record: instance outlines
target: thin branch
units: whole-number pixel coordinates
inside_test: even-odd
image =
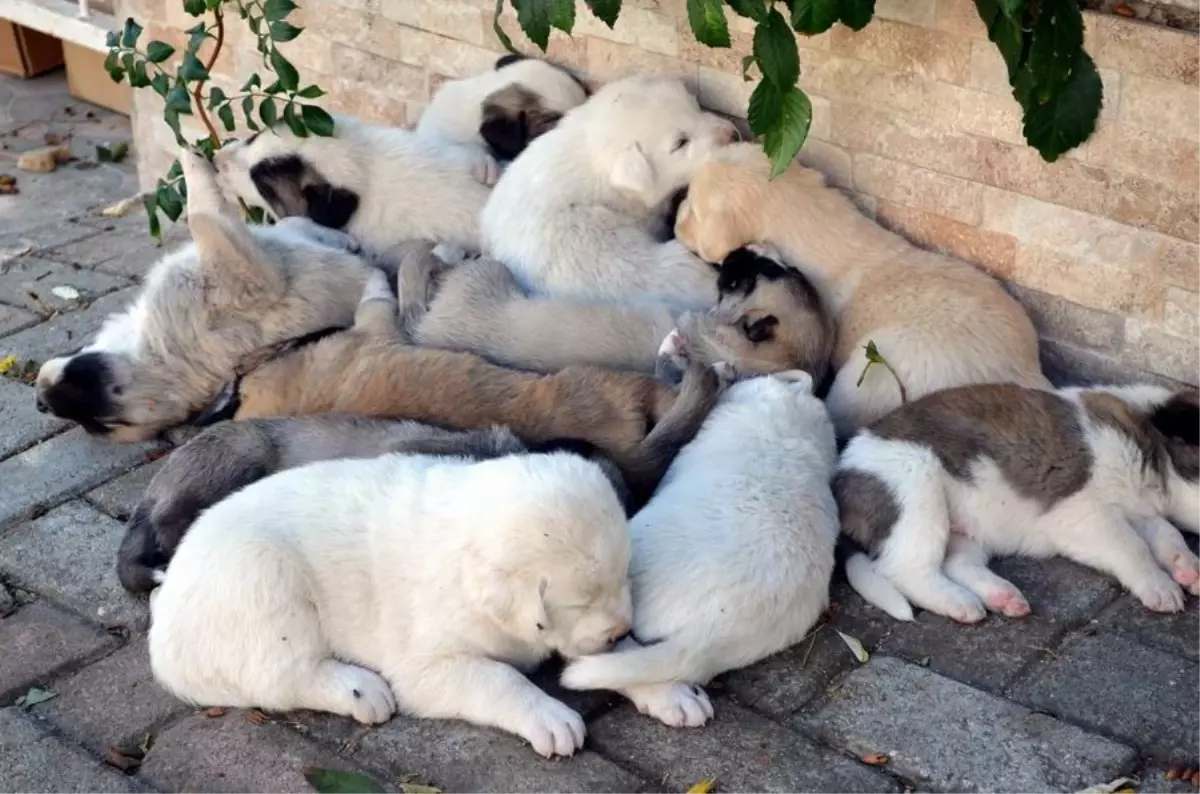
[[[202,90],[211,75],[211,71],[219,57],[223,44],[225,33],[223,14],[222,8],[219,6],[213,10],[216,23],[216,32],[214,49],[205,67],[206,77],[196,83],[193,93],[193,97],[198,115],[206,127],[211,141],[215,147],[219,147],[221,142],[220,137],[204,105]]]

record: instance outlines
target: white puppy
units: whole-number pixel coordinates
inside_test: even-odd
[[[571,755],[585,740],[581,716],[533,685],[518,669],[530,669],[555,651],[569,657],[601,651],[627,632],[630,618],[629,539],[623,508],[598,465],[568,453],[511,456],[477,463],[455,458],[391,455],[375,459],[322,462],[276,474],[249,486],[203,513],[181,543],[151,604],[150,656],[155,677],[170,691],[191,703],[330,711],[368,723],[385,722],[397,708],[421,717],[456,718],[504,729],[527,739],[540,755]]]
[[[553,296],[612,301],[659,300],[681,309],[708,309],[717,299],[714,270],[674,241],[658,242],[652,232],[664,203],[688,182],[697,165],[717,147],[735,139],[733,124],[701,110],[696,100],[677,79],[643,76],[618,80],[603,87],[583,105],[568,112],[556,128],[532,142],[498,182],[481,218],[485,252],[509,266],[526,289]]]
[[[571,689],[616,689],[632,699],[639,709],[673,726],[702,725],[713,713],[706,695],[696,686],[723,672],[746,666],[801,640],[827,605],[838,527],[836,507],[830,488],[837,457],[832,424],[822,403],[813,394],[809,374],[796,370],[738,382],[726,392],[693,441],[677,455],[651,502],[631,520],[634,633],[613,652],[574,660],[563,673],[562,684]]]
[[[1005,383],[946,389],[899,408],[853,438],[843,452],[835,485],[843,531],[871,553],[852,556],[847,563],[848,580],[865,598],[901,621],[913,619],[909,602],[961,622],[979,621],[987,608],[1013,617],[1028,614],[1031,608],[1017,588],[985,567],[990,555],[1063,556],[1113,575],[1151,610],[1169,612],[1184,608],[1181,586],[1200,594],[1200,563],[1167,517],[1195,533],[1200,526],[1200,411],[1195,390],[1176,392],[1153,386],[1074,388],[1050,392]]]

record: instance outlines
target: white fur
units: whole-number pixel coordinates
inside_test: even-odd
[[[711,715],[711,707],[700,691],[680,684],[700,684],[725,671],[746,666],[801,640],[826,606],[838,530],[837,509],[829,485],[837,461],[833,429],[823,404],[811,394],[812,380],[805,372],[793,371],[737,382],[722,397],[692,443],[679,453],[650,503],[630,521],[634,548],[630,572],[634,591],[634,637],[654,644],[639,648],[630,643],[612,653],[576,659],[565,671],[561,682],[571,689],[616,688],[632,699],[640,709],[672,725],[699,725]]]
[[[203,513],[181,543],[154,598],[149,642],[153,673],[165,687],[188,702],[285,710],[307,708],[349,715],[365,723],[385,722],[397,708],[422,717],[458,718],[504,729],[526,738],[541,755],[570,755],[582,745],[585,725],[577,714],[533,685],[520,673],[557,651],[569,657],[601,650],[627,631],[630,612],[628,577],[629,539],[622,508],[598,465],[563,453],[551,455],[517,455],[476,463],[460,459],[399,455],[318,463],[277,474],[245,488]]]
[[[687,182],[706,155],[735,136],[733,125],[704,111],[678,80],[660,77],[633,77],[609,83],[581,106],[568,112],[556,128],[533,141],[499,180],[481,218],[485,252],[508,265],[525,288],[554,296],[612,301],[657,300],[682,309],[708,308],[717,300],[715,271],[674,241],[659,243],[649,231],[664,202]]]

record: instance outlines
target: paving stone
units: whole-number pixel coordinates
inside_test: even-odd
[[[90,238],[66,244],[43,253],[44,256],[69,263],[74,263],[102,272],[138,281],[163,255],[177,247],[188,239],[185,226],[181,225],[164,235],[164,243],[160,246],[149,236],[143,219],[142,225],[124,227]]]
[[[99,298],[85,308],[56,315],[39,325],[11,335],[0,341],[0,350],[6,355],[16,355],[21,360],[42,363],[51,358],[68,353],[81,347],[92,339],[108,315],[124,310],[136,297],[138,291],[135,286]]]
[[[1136,788],[1140,794],[1195,794],[1196,786],[1189,782],[1178,779],[1168,780],[1166,776],[1166,766],[1145,772],[1140,775],[1141,784]],[[1195,768],[1194,762],[1191,768]]]
[[[0,702],[7,702],[21,694],[33,683],[45,683],[59,670],[70,664],[95,656],[116,645],[118,641],[105,631],[42,601],[37,601],[26,605],[0,621],[0,691]]]
[[[245,792],[260,791],[283,792],[313,792],[300,771],[309,766],[341,770],[361,770],[361,766],[281,725],[269,722],[258,726],[245,719],[243,712],[232,711],[219,718],[209,718],[200,713],[176,723],[158,734],[137,775],[163,791]],[[373,774],[382,783],[388,782]]]
[[[39,322],[40,318],[36,315],[28,311],[0,303],[0,337],[25,329]]]
[[[840,688],[818,712],[795,719],[794,724],[835,747],[858,756],[877,752],[889,755],[888,770],[905,778],[924,791],[1074,791],[1102,780],[1106,782],[1131,769],[1138,754],[1131,748],[957,682],[923,668],[891,657],[877,656],[842,680]]]
[[[1200,741],[1200,718],[1196,709],[1200,696],[1200,671],[1196,663],[1167,652],[1099,634],[1080,636],[1059,650],[1055,658],[1012,691],[1014,699],[1064,719],[1139,747],[1157,759],[1194,763]]]
[[[105,273],[101,273],[35,257],[23,257],[0,267],[0,299],[45,317],[54,312],[67,312],[74,311],[86,302],[129,285],[129,281]],[[65,299],[53,293],[55,287],[69,287],[78,291],[78,298]]]
[[[143,790],[136,782],[83,752],[47,734],[15,708],[0,709],[0,785],[7,791],[32,792],[126,792]]]
[[[147,458],[156,454],[160,447],[154,442],[142,444],[115,444],[91,437],[80,428],[76,428],[0,462],[0,528],[62,502],[146,462]]]
[[[145,733],[171,716],[182,714],[194,710],[161,688],[153,679],[145,638],[140,638],[127,646],[65,679],[55,682],[53,688],[59,696],[32,708],[35,715],[50,722],[93,752],[104,755],[111,746],[123,747],[137,746]]]
[[[126,521],[138,502],[143,496],[150,481],[163,464],[164,459],[160,459],[142,466],[87,493],[86,497],[87,501],[109,515],[121,521]]]
[[[0,251],[24,251],[31,248],[31,253],[44,249],[51,248],[97,235],[100,230],[88,224],[61,220],[48,221],[35,212],[31,217],[15,221],[0,237]]]
[[[37,412],[35,402],[35,389],[20,382],[0,377],[0,427],[4,427],[0,439],[0,459],[6,458],[69,427],[70,422]]]
[[[716,718],[702,729],[674,729],[639,713],[629,703],[589,725],[589,741],[607,756],[661,784],[667,791],[683,791],[704,778],[714,778],[720,791],[822,791],[855,792],[894,791],[899,787],[889,778],[861,764],[817,746],[792,731],[725,700],[715,702]]]
[[[123,625],[139,631],[147,622],[147,606],[121,589],[115,573],[115,556],[125,529],[122,524],[80,502],[70,502],[48,513],[40,519],[20,526],[0,538],[0,568],[29,589],[42,593],[106,625]]]

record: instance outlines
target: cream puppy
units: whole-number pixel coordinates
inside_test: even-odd
[[[960,260],[919,249],[862,215],[846,196],[825,184],[821,173],[794,165],[777,179],[769,180],[770,164],[758,145],[742,144],[722,148],[697,173],[681,206],[676,229],[678,240],[708,261],[720,261],[732,250],[756,241],[777,247],[789,264],[801,268],[823,291],[839,325],[832,364],[837,373],[826,400],[840,436],[846,436],[902,404],[897,382],[884,367],[873,366],[859,385],[867,360],[864,348],[871,341],[899,376],[910,401],[940,389],[975,383],[1010,381],[1037,388],[1050,388],[1039,367],[1037,332],[1019,304],[991,276]]]
[[[651,232],[666,201],[689,181],[698,163],[714,149],[735,139],[733,124],[701,110],[696,100],[676,78],[640,76],[610,82],[582,105],[568,112],[556,128],[532,142],[499,181],[481,217],[485,253],[509,266],[524,288],[549,296],[610,301],[655,300],[680,309],[710,308],[717,298],[712,269],[673,241],[659,242]]]
[[[1180,584],[1193,594],[1200,594],[1200,563],[1168,519],[1195,533],[1200,527],[1200,406],[1195,389],[1178,392],[1155,386],[1073,388],[1052,392],[994,383],[941,391],[902,407],[860,433],[844,448],[834,489],[841,509],[842,530],[869,551],[847,561],[848,580],[864,597],[898,619],[912,620],[909,602],[961,622],[979,621],[987,608],[1013,617],[1028,614],[1031,608],[1019,591],[985,567],[991,555],[1063,556],[1113,575],[1151,610],[1173,613],[1185,606]]]
[[[633,585],[634,633],[615,652],[576,659],[563,671],[562,684],[571,689],[617,689],[634,701],[640,710],[676,727],[702,725],[713,713],[707,696],[696,686],[723,672],[746,666],[801,640],[827,605],[838,527],[837,508],[829,485],[837,459],[833,429],[823,404],[812,394],[812,378],[803,371],[794,371],[737,382],[722,397],[693,441],[677,455],[651,502],[632,519],[633,551],[630,573]]]
[[[204,513],[185,537],[151,602],[150,657],[155,678],[176,696],[195,704],[329,711],[372,724],[384,722],[398,709],[420,717],[462,719],[516,733],[544,756],[570,755],[583,745],[585,728],[579,715],[535,686],[522,674],[556,651],[569,658],[602,650],[627,632],[630,618],[629,538],[623,509],[599,466],[569,453],[511,456],[477,463],[463,459],[394,455],[374,459],[321,462],[277,474],[247,487]]]

